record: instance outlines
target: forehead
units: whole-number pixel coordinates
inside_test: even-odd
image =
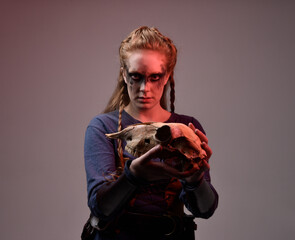
[[[145,73],[149,73],[162,72],[166,70],[166,57],[164,53],[158,51],[150,50],[138,50],[131,52],[128,57],[127,62],[128,71],[135,71]]]

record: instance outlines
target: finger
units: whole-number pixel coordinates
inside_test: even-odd
[[[178,170],[168,165],[163,162],[155,162],[151,161],[150,163],[149,161],[149,168],[152,169],[154,174],[157,173],[157,175],[159,175],[163,177],[166,176],[173,177],[178,174]]]
[[[181,179],[189,177],[193,175],[197,172],[201,170],[198,164],[194,164],[192,168],[186,171],[180,172],[178,173],[177,177]]]
[[[195,126],[190,122],[188,125],[195,133],[196,129]]]
[[[198,129],[196,129],[195,132],[199,138],[200,138],[202,142],[208,143],[208,139],[204,133]]]
[[[175,168],[172,167],[168,165],[163,162],[150,162],[149,165],[151,167],[155,170],[154,171],[158,172],[158,174],[162,176],[162,178],[166,176],[179,178],[183,178],[191,176],[196,170],[197,169],[192,169],[188,171],[184,172],[181,172]]]
[[[200,170],[198,164],[194,164],[194,165],[191,169],[182,172],[168,165],[167,164],[164,168],[165,174],[170,175],[168,176],[175,177],[181,179],[192,176],[195,172]]]
[[[201,166],[202,171],[205,171],[210,169],[210,167],[209,163],[205,160],[203,161],[202,162],[202,168]]]
[[[151,149],[147,152],[138,158],[142,164],[145,163],[149,162],[151,159],[156,158],[159,156],[162,150],[163,149],[161,145],[157,145]]]
[[[212,150],[206,142],[202,142],[201,145],[201,147],[205,150],[207,155],[207,159],[209,159],[212,155],[213,151]]]

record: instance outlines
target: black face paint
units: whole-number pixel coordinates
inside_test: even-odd
[[[134,71],[135,72],[130,72],[127,70],[126,69],[127,74],[127,78],[130,85],[137,84],[141,84],[143,80],[144,81],[148,81],[147,80],[154,84],[157,84],[157,86],[161,86],[160,85],[166,74],[166,72],[164,71],[157,73],[153,73],[147,76],[144,74]]]

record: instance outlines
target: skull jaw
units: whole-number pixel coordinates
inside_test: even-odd
[[[166,149],[166,155],[165,153],[163,157],[162,155],[162,161],[169,166],[174,168],[181,172],[187,171],[193,168],[196,164],[199,166],[201,166],[203,159],[202,159],[199,157],[198,156],[194,158],[190,157],[190,158],[185,155],[178,149],[174,148],[170,146],[166,146],[168,147],[163,147]],[[170,153],[167,154],[167,151],[168,152]]]
[[[176,158],[164,159],[163,162],[169,166],[174,168],[181,172],[185,172],[191,170],[196,164],[200,167],[202,162],[199,158],[192,160],[186,159],[185,157],[183,158]]]

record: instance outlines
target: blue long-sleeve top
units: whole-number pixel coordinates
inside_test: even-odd
[[[98,115],[92,119],[86,131],[85,138],[84,153],[86,174],[87,178],[88,205],[92,214],[103,220],[110,220],[124,209],[133,212],[147,213],[160,215],[170,213],[179,215],[183,210],[183,203],[187,208],[195,217],[206,218],[210,217],[214,212],[218,204],[218,195],[211,183],[209,171],[205,172],[203,180],[207,184],[202,188],[210,188],[215,199],[209,209],[204,212],[200,211],[194,191],[201,186],[189,186],[186,183],[175,178],[142,184],[130,172],[128,167],[125,167],[123,173],[129,185],[134,187],[134,191],[131,191],[131,197],[127,196],[112,212],[106,214],[104,209],[99,204],[98,199],[102,199],[110,183],[106,180],[111,177],[116,170],[116,161],[118,160],[117,145],[117,141],[113,139],[108,139],[104,134],[117,132],[118,126],[118,111],[112,112]],[[195,118],[183,115],[172,113],[170,117],[166,122],[174,122],[187,124],[191,122],[198,129],[204,133],[204,130],[199,122]],[[130,116],[127,112],[123,111],[122,116],[122,129],[132,124],[141,122]],[[123,154],[125,158],[133,159],[135,158],[124,150]],[[123,150],[126,143],[123,140]]]

